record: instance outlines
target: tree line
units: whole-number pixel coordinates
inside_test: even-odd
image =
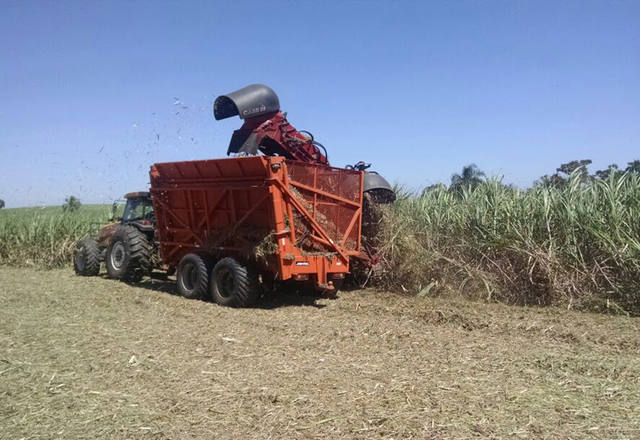
[[[598,170],[591,174],[588,168],[593,161],[589,159],[584,159],[580,160],[574,160],[561,164],[556,170],[556,172],[550,175],[544,175],[534,182],[534,186],[555,187],[560,188],[566,186],[571,175],[577,175],[580,180],[585,183],[597,180],[607,180],[611,178],[618,178],[627,173],[640,174],[640,160],[635,160],[628,162],[626,167],[621,167],[616,164],[611,164],[606,168],[602,170]],[[455,192],[460,192],[465,189],[472,189],[486,181],[486,174],[473,163],[463,167],[460,173],[452,174],[448,190]],[[437,188],[448,188],[443,184],[435,184],[426,188],[425,191],[429,191]]]
[[[81,204],[81,202],[77,197],[73,196],[68,196],[70,197],[65,198],[65,202],[62,206],[63,211],[68,212],[72,212],[76,211],[80,208]],[[0,209],[4,208],[5,206],[5,201],[1,199],[0,200]]]

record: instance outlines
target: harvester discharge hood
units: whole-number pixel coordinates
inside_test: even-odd
[[[242,119],[250,119],[270,113],[278,112],[280,110],[279,99],[275,92],[267,86],[262,84],[252,84],[243,88],[225,95],[218,96],[214,102],[214,116],[217,121],[238,115]]]

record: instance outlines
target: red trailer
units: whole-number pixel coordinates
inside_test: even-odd
[[[162,261],[168,269],[177,268],[178,289],[187,297],[202,297],[209,291],[218,303],[235,306],[248,306],[257,298],[260,285],[289,280],[308,281],[318,289],[336,292],[349,269],[349,257],[363,257],[360,246],[364,172],[332,167],[320,164],[299,162],[275,156],[249,156],[232,158],[154,164],[151,168],[151,192],[156,220],[156,236]]]

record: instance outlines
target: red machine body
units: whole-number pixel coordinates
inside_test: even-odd
[[[234,92],[217,97],[214,103],[214,117],[218,120],[238,116],[245,121],[243,126],[234,132],[230,142],[227,154],[236,153],[242,153],[253,156],[259,152],[269,156],[282,156],[288,159],[324,165],[329,165],[327,154],[323,146],[314,140],[313,135],[308,132],[296,130],[288,121],[285,114],[280,111],[279,98],[271,88],[261,84],[253,84]]]
[[[318,143],[314,141],[313,136],[307,132],[300,132],[291,125],[281,110],[245,120],[243,126],[234,132],[228,152],[246,152],[254,155],[256,149],[269,156],[282,156],[290,159],[308,163],[314,163],[324,165],[330,165],[325,151],[321,151]]]

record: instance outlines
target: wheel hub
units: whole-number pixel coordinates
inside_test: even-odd
[[[226,298],[232,296],[234,288],[235,280],[233,275],[229,270],[224,270],[219,272],[216,278],[216,281],[220,295]]]
[[[182,281],[183,287],[187,290],[193,290],[197,286],[199,279],[199,274],[197,269],[194,264],[188,263],[184,269],[184,276],[182,277]]]
[[[126,253],[124,246],[121,242],[114,243],[114,245],[110,254],[111,265],[116,269],[120,269],[124,262]]]

